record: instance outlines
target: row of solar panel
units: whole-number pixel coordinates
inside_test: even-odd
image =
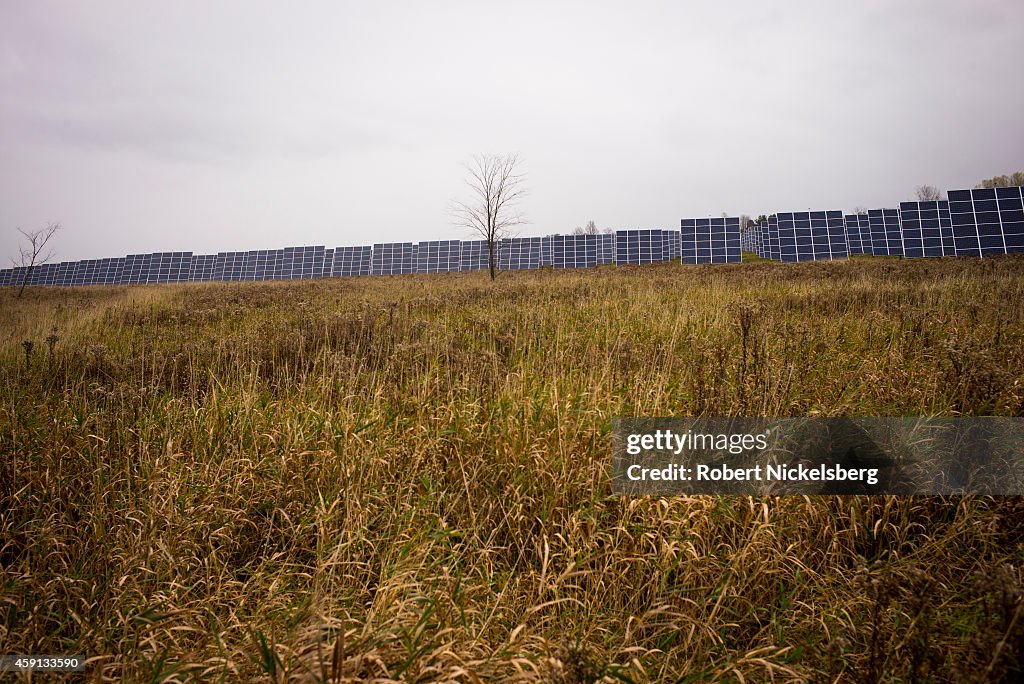
[[[192,281],[258,281],[317,278],[321,277],[469,271],[487,269],[490,258],[486,240],[450,240],[413,243],[380,243],[369,246],[327,248],[319,246],[198,255],[188,252],[171,252],[129,255],[125,257],[39,265],[29,271],[24,268],[0,270],[0,285],[20,284],[28,273],[27,285],[70,285],[166,283]],[[677,230],[621,230],[614,234],[566,235],[503,239],[496,246],[498,267],[502,270],[534,269],[549,266],[556,268],[577,268],[608,264],[645,264],[679,259],[684,250],[684,242]],[[704,250],[704,243],[686,246],[687,253]],[[735,252],[738,256],[738,219],[730,219],[735,225]]]
[[[870,254],[876,256],[903,256],[909,258],[952,256],[972,256],[981,257],[1012,253],[1024,253],[1024,190],[1020,187],[948,191],[948,201],[901,202],[899,208],[870,210],[865,214],[844,214],[834,211],[771,215],[760,225],[744,231],[740,239],[744,249],[773,260],[792,261],[845,258],[847,254]]]

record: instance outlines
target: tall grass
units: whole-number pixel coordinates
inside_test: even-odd
[[[619,415],[1022,415],[1024,409],[1024,259],[926,261],[861,260],[832,264],[617,268],[504,274],[493,285],[478,273],[278,283],[28,290],[22,300],[0,290],[0,653],[87,653],[91,681],[836,681],[931,681],[1012,678],[1024,667],[1024,619],[1020,615],[1024,506],[1016,498],[740,497],[617,498],[610,495],[610,418]]]

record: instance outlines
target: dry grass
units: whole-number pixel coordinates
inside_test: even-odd
[[[0,653],[87,653],[92,681],[924,681],[1013,679],[1024,666],[1021,573],[1024,507],[1016,498],[809,497],[625,499],[610,496],[610,418],[617,415],[1023,415],[1024,405],[1024,259],[928,261],[856,260],[851,263],[700,268],[672,266],[506,274],[493,286],[480,274],[270,283],[41,290],[0,295]]]

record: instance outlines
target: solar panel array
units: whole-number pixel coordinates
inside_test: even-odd
[[[741,228],[740,237],[741,247],[742,251],[750,252],[761,256],[761,227],[757,224],[751,224],[746,227]]]
[[[391,275],[412,273],[416,271],[416,245],[409,243],[378,243],[373,245],[371,267],[371,275]]]
[[[611,233],[602,233],[597,236],[598,240],[597,245],[597,261],[598,265],[607,265],[615,263],[615,235]]]
[[[1024,252],[1024,198],[1021,187],[1009,187],[948,191],[949,205],[956,256],[991,256],[1000,254]]]
[[[541,267],[544,238],[538,237],[528,237],[520,238],[503,239],[499,245],[499,269],[504,270],[517,270],[536,269]]]
[[[901,232],[898,209],[875,209],[868,211],[869,230],[871,239],[871,253],[875,256],[902,256],[903,252]]]
[[[610,234],[507,238],[495,245],[499,270],[590,267],[601,264],[652,264],[678,259],[687,264],[739,262],[743,250],[777,261],[835,260],[858,254],[915,258],[949,256],[987,256],[1024,252],[1024,195],[1021,187],[948,191],[949,201],[901,202],[899,208],[875,209],[863,214],[844,214],[838,211],[788,212],[769,215],[764,221],[740,231],[738,218],[683,219],[679,230],[620,230]],[[246,281],[487,270],[489,257],[486,240],[448,240],[327,248],[319,246],[195,255],[190,252],[165,252],[40,265],[30,270],[23,267],[0,269],[0,286],[21,284],[50,286],[135,284],[214,281]]]
[[[867,214],[857,213],[859,214],[849,214],[844,216],[844,221],[849,254],[853,255],[858,254],[871,254],[871,240],[869,222]]]
[[[658,263],[666,261],[666,257],[664,241],[664,231],[657,229],[651,230],[620,230],[615,233],[615,264],[620,265],[636,265]]]
[[[473,240],[471,241],[462,241],[460,247],[460,258],[459,271],[468,271],[487,270],[489,263],[489,253],[487,240]]]
[[[683,264],[705,264],[738,263],[742,260],[740,238],[740,221],[738,217],[683,219],[681,223],[681,259]]]
[[[458,272],[461,268],[461,243],[457,240],[447,240],[445,241],[430,241],[420,242],[417,248],[416,271],[420,273],[437,273]]]
[[[334,249],[334,257],[331,275],[339,277],[370,275],[372,270],[372,246],[357,246],[355,247],[338,247]]]
[[[844,259],[848,257],[848,250],[842,211],[814,211],[812,212],[783,212],[777,214],[780,260],[784,262],[800,262],[804,261]]]
[[[947,201],[928,201],[900,202],[899,212],[904,256],[910,258],[955,256],[955,251],[949,205]]]
[[[557,269],[566,268],[580,268],[593,267],[597,265],[598,240],[596,235],[554,235],[553,240],[553,267]]]

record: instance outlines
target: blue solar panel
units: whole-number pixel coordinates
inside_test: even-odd
[[[75,284],[85,286],[91,285],[95,283],[96,264],[95,260],[81,260],[75,275]]]
[[[373,245],[372,253],[371,274],[376,275],[388,275],[414,273],[416,269],[416,251],[414,243],[377,243]]]
[[[815,211],[813,212],[785,212],[777,214],[779,239],[781,260],[785,262],[844,259],[848,258],[848,250],[844,219],[841,211]]]
[[[333,266],[335,254],[334,248],[326,248],[324,257],[322,277],[331,277],[333,272]]]
[[[947,201],[929,201],[925,202],[901,202],[899,210],[904,257],[913,258],[955,256],[955,248],[953,238],[952,225]]]
[[[282,250],[280,264],[277,271],[279,279],[310,279],[316,277],[322,277],[323,273],[326,248],[322,246],[307,246],[303,247],[289,247]]]
[[[758,226],[758,230],[760,235],[759,242],[758,256],[767,259],[769,258],[769,225],[766,217]]]
[[[212,280],[217,256],[212,254],[205,255],[193,255],[190,266],[189,280],[193,282],[203,282]]]
[[[757,253],[759,249],[760,230],[753,224],[746,227],[741,227],[740,237],[741,247],[742,251],[753,253]]]
[[[358,276],[371,274],[372,255],[373,251],[370,245],[369,246],[336,247],[332,275],[338,277]]]
[[[247,257],[246,252],[226,252],[218,254],[218,260],[215,264],[215,278],[216,276],[220,267],[220,280],[231,281],[241,281],[243,277],[245,264]]]
[[[98,284],[109,285],[119,284],[124,265],[125,260],[122,256],[121,258],[107,258],[100,260],[97,276]]]
[[[11,284],[12,269],[0,269],[0,286],[7,286]]]
[[[615,263],[619,265],[660,263],[666,260],[664,245],[664,233],[661,229],[646,230],[620,230],[615,232]]]
[[[13,268],[13,272],[11,278],[11,284],[19,287],[23,284],[28,285],[28,270],[24,267],[18,266]]]
[[[1024,197],[1020,186],[1001,188],[981,188],[970,190],[954,190],[948,192],[950,213],[956,254],[960,256],[990,256],[1007,253],[1024,253]]]
[[[160,253],[151,253],[146,274],[146,279],[141,282],[146,283],[167,283],[169,278],[171,253],[158,252]]]
[[[601,265],[615,264],[615,236],[611,233],[602,233],[598,235],[597,254],[597,263]]]
[[[663,250],[664,257],[666,261],[677,261],[681,259],[682,249],[682,236],[680,230],[662,230]]]
[[[134,254],[130,254],[125,257],[125,261],[119,282],[121,284],[137,284],[145,281],[141,280],[143,268],[149,268],[147,266],[150,255]],[[74,269],[72,269],[71,277],[74,278]]]
[[[775,261],[782,261],[781,254],[778,217],[775,213],[768,217],[768,235],[769,239],[768,250],[768,258]]]
[[[702,264],[739,263],[742,259],[740,240],[739,217],[720,217],[716,218],[682,219],[681,224],[681,259],[683,264]]]
[[[57,264],[53,263],[38,264],[33,271],[32,278],[33,284],[43,286],[52,286],[54,283],[54,277]]]
[[[420,273],[436,273],[459,272],[461,262],[461,251],[460,240],[445,240],[443,241],[423,241],[419,243],[417,248],[416,271]]]
[[[871,240],[869,220],[867,214],[849,214],[844,216],[844,223],[848,246],[849,254],[871,254]]]
[[[473,240],[471,241],[461,241],[460,248],[460,271],[466,271],[487,270],[489,267],[489,253],[487,240]],[[502,240],[496,246],[496,254],[501,252]]]
[[[553,267],[558,269],[567,268],[581,268],[597,266],[597,235],[555,235],[552,240],[553,258]]]
[[[899,217],[899,211],[895,209],[875,209],[868,212],[869,227],[871,239],[871,253],[876,256],[901,256],[903,252],[902,239]]]
[[[74,277],[78,262],[70,261],[72,262],[62,262],[61,267],[58,272],[57,281],[61,286],[72,286],[74,283]]]
[[[546,267],[553,266],[553,236],[549,235],[541,238],[540,263],[541,267]]]
[[[499,270],[521,270],[541,268],[544,242],[550,238],[534,237],[518,237],[516,238],[504,239],[498,244],[499,254]]]

